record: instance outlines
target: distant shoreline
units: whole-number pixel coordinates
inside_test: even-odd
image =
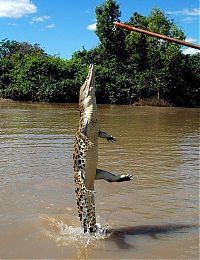
[[[200,108],[199,106],[176,106],[162,99],[150,98],[148,99],[141,99],[131,104],[120,104],[102,103],[98,103],[97,101],[97,104],[114,105],[119,105],[131,106],[140,107],[144,106],[151,107],[174,107],[191,108]],[[78,102],[49,102],[41,101],[43,102],[38,101],[24,100],[15,100],[7,98],[0,97],[0,101],[7,102],[11,101],[16,102],[23,103],[30,103],[35,104],[33,103],[42,104],[68,104],[72,103],[74,104],[78,104]]]

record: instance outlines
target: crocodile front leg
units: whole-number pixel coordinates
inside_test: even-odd
[[[108,142],[113,142],[117,140],[113,137],[113,136],[106,133],[107,132],[99,131],[99,137],[102,138],[106,138]]]
[[[127,181],[131,180],[132,176],[132,175],[129,174],[125,175],[117,175],[107,171],[99,169],[97,169],[96,172],[96,176],[95,178],[96,180],[103,179],[109,182],[120,182]]]

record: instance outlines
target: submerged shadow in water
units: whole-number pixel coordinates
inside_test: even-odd
[[[138,235],[149,236],[155,239],[156,239],[160,238],[156,235],[165,234],[166,234],[178,231],[185,231],[185,232],[189,229],[196,228],[200,227],[197,225],[171,224],[168,224],[164,225],[149,225],[128,227],[112,229],[108,230],[109,235],[110,233],[109,239],[115,242],[120,249],[125,249],[132,248],[135,246],[128,244],[125,240],[125,239],[127,235],[134,236]]]

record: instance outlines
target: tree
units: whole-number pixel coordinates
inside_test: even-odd
[[[114,30],[114,21],[118,21],[121,14],[119,7],[115,0],[108,0],[103,4],[101,5],[96,7],[96,16],[97,22],[96,29],[96,33],[99,38],[99,39],[104,50],[105,56],[109,57],[112,56],[116,57],[120,59],[124,59],[124,56],[123,56],[125,48],[125,32],[119,29]]]
[[[3,39],[0,43],[0,58],[11,56],[16,53],[20,53],[22,55],[37,55],[35,54],[42,55],[46,55],[46,54],[42,48],[37,44],[32,45],[26,42],[18,43],[20,42],[15,41],[11,41],[7,39]]]
[[[44,50],[37,44],[22,43],[5,39],[0,42],[0,95],[17,100],[45,101],[52,102],[78,102],[79,88],[84,82],[88,69],[88,65],[92,60],[96,65],[96,90],[97,102],[104,103],[131,104],[140,99],[145,99],[149,98],[161,103],[162,99],[175,105],[182,106],[186,105],[193,106],[199,106],[200,94],[200,55],[183,55],[181,46],[167,42],[139,33],[127,31],[117,28],[114,30],[113,22],[119,19],[121,14],[119,6],[115,0],[107,0],[103,4],[96,7],[97,27],[96,33],[100,41],[98,46],[88,51],[83,46],[83,49],[74,53],[71,59],[67,60],[46,54]],[[185,35],[176,25],[173,21],[168,19],[160,9],[153,9],[148,16],[144,16],[136,12],[131,16],[127,23],[140,28],[180,39],[184,39]]]
[[[57,102],[78,102],[78,93],[83,75],[84,68],[78,59],[68,60],[64,60],[60,58],[48,55],[41,49],[37,45],[33,45],[7,41],[2,44],[0,49],[1,57],[0,61],[1,65],[0,70],[0,92],[1,96],[14,99],[15,100],[23,100]]]

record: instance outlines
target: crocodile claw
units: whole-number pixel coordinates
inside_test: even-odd
[[[107,137],[107,141],[109,142],[113,142],[117,140],[112,136],[108,136],[110,137]]]
[[[119,179],[116,181],[119,182],[128,181],[132,179],[132,175],[130,174],[126,174],[128,175],[121,175]]]

